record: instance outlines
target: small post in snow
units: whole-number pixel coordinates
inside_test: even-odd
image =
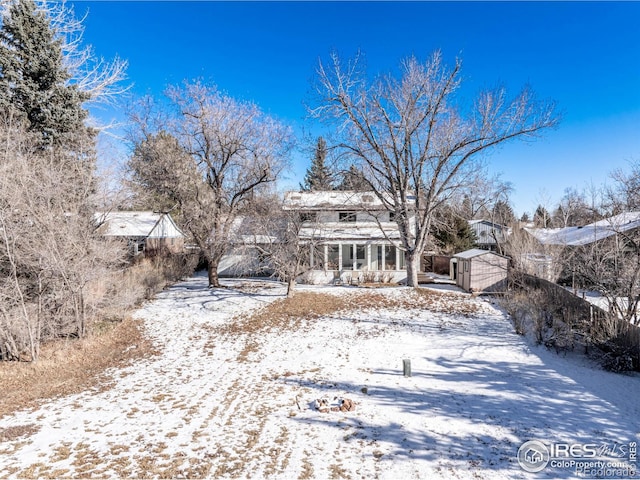
[[[411,377],[411,363],[410,359],[403,359],[403,373],[405,377]]]

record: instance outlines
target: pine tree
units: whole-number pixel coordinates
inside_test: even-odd
[[[493,208],[493,213],[492,218],[494,222],[505,226],[513,224],[516,220],[516,218],[512,208],[508,203],[502,200],[498,200],[495,204]]]
[[[311,165],[307,170],[304,180],[304,182],[301,186],[303,191],[312,191],[333,190],[333,180],[331,172],[325,163],[327,152],[327,147],[326,142],[323,137],[319,137],[316,145],[314,157]]]
[[[448,211],[443,219],[444,223],[440,223],[439,228],[435,229],[433,237],[441,252],[445,254],[453,254],[473,248],[476,243],[476,237],[467,220]]]
[[[342,173],[342,179],[341,183],[337,186],[336,190],[342,190],[365,191],[371,190],[371,186],[369,184],[364,178],[362,173],[352,164],[349,169]]]
[[[551,217],[547,210],[541,205],[539,205],[536,210],[533,217],[533,222],[537,228],[548,228],[550,223]]]
[[[15,0],[5,12],[0,30],[0,108],[6,113],[17,113],[26,124],[27,130],[39,134],[41,147],[62,145],[66,148],[77,149],[79,145],[85,146],[87,140],[93,138],[93,132],[84,125],[88,113],[83,107],[83,103],[89,99],[89,95],[79,89],[77,85],[70,82],[71,76],[64,65],[63,39],[53,26],[47,10],[39,9],[33,0]]]

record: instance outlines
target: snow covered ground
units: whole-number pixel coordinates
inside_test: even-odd
[[[24,429],[25,435],[0,444],[0,477],[55,477],[250,478],[507,478],[575,478],[575,469],[549,466],[537,474],[524,472],[515,458],[521,443],[535,438],[550,444],[595,444],[609,448],[608,457],[627,448],[640,437],[640,377],[602,372],[578,355],[564,357],[529,344],[514,332],[508,317],[488,300],[450,291],[426,301],[409,288],[300,287],[301,292],[322,293],[360,307],[318,318],[282,321],[267,325],[249,325],[240,317],[283,297],[284,289],[274,282],[228,281],[228,289],[207,290],[205,276],[198,275],[161,293],[137,312],[160,353],[126,368],[109,371],[105,385],[0,419],[0,431]],[[314,408],[316,400],[324,398],[334,405],[345,397],[357,403],[354,411],[320,413]],[[403,359],[411,360],[412,377],[403,376]]]

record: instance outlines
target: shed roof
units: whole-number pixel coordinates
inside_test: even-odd
[[[479,249],[471,249],[455,254],[454,258],[470,259],[484,255],[489,254],[501,257],[504,257],[492,251]]]

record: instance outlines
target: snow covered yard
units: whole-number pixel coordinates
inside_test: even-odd
[[[71,477],[358,478],[573,478],[576,472],[550,467],[535,475],[522,470],[515,459],[519,446],[527,440],[618,445],[639,440],[640,428],[640,378],[609,373],[590,366],[579,357],[564,357],[530,345],[514,333],[508,316],[485,299],[452,292],[416,292],[407,288],[364,289],[341,287],[300,287],[301,311],[323,308],[324,315],[293,316],[283,301],[284,288],[273,282],[229,281],[226,289],[207,290],[205,276],[196,276],[163,292],[137,312],[160,353],[126,368],[109,370],[104,386],[48,402],[37,409],[19,412],[0,420],[0,477]],[[355,411],[319,413],[313,406],[322,397],[332,403],[345,398],[356,402]],[[402,376],[403,358],[411,360],[412,377]]]

